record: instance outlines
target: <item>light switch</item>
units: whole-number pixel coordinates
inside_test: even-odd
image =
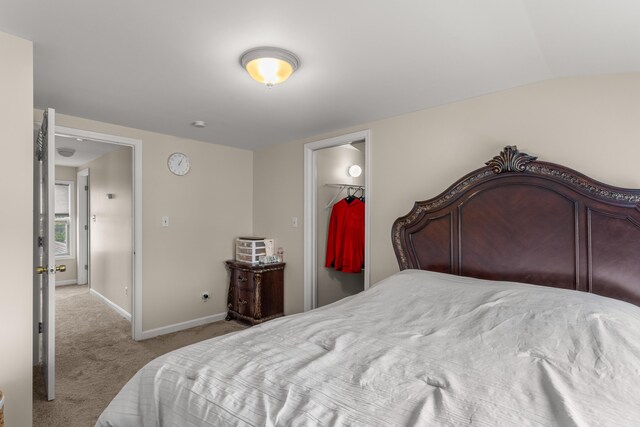
[[[293,228],[297,228],[298,226],[298,218],[296,217],[292,217],[291,224],[291,225]]]
[[[162,219],[162,226],[164,227],[168,227],[169,225],[169,216],[163,216]]]

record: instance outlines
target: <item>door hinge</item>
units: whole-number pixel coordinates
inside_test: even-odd
[[[43,247],[43,242],[44,244],[43,237],[39,236],[38,239],[38,247]]]
[[[85,271],[86,270],[88,270],[88,266],[86,263],[84,266]]]
[[[43,332],[43,323],[41,322],[39,322],[38,327],[38,332],[41,333]]]
[[[84,230],[88,230],[88,225],[84,225]]]
[[[87,192],[89,188],[86,184],[84,187],[85,192],[86,190]]]

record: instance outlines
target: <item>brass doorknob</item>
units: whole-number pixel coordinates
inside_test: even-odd
[[[36,273],[38,274],[42,274],[48,272],[48,268],[43,266],[37,266],[35,269]],[[55,267],[55,271],[60,272],[65,272],[66,270],[66,265],[60,265]]]

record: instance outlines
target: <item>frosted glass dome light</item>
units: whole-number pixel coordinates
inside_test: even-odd
[[[281,83],[288,79],[291,75],[299,66],[299,60],[296,55],[284,49],[273,47],[258,47],[247,51],[242,54],[240,61],[242,66],[254,80],[265,85],[270,88],[277,84]]]
[[[76,150],[72,148],[68,148],[60,147],[61,148],[57,148],[57,151],[60,156],[67,158],[71,157],[75,154]]]
[[[360,176],[362,172],[362,168],[358,165],[353,165],[348,168],[348,175],[355,178]]]

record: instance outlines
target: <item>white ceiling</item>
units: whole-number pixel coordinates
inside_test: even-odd
[[[55,140],[56,150],[61,148],[71,148],[77,151],[70,157],[63,157],[56,151],[55,161],[55,165],[62,166],[78,167],[88,163],[120,147],[119,145],[94,141],[86,139],[78,140],[73,137],[68,137],[56,135]]]
[[[373,120],[413,111],[537,81],[566,76],[640,71],[640,0],[341,0],[309,1],[291,0],[259,1],[183,0],[141,1],[119,0],[0,0],[0,30],[35,41],[35,107],[53,107],[62,113],[226,145],[253,149],[315,135]],[[293,51],[301,60],[300,69],[285,83],[270,90],[252,81],[239,65],[239,56],[245,49],[269,44]],[[189,126],[194,119],[208,122],[204,130]]]

